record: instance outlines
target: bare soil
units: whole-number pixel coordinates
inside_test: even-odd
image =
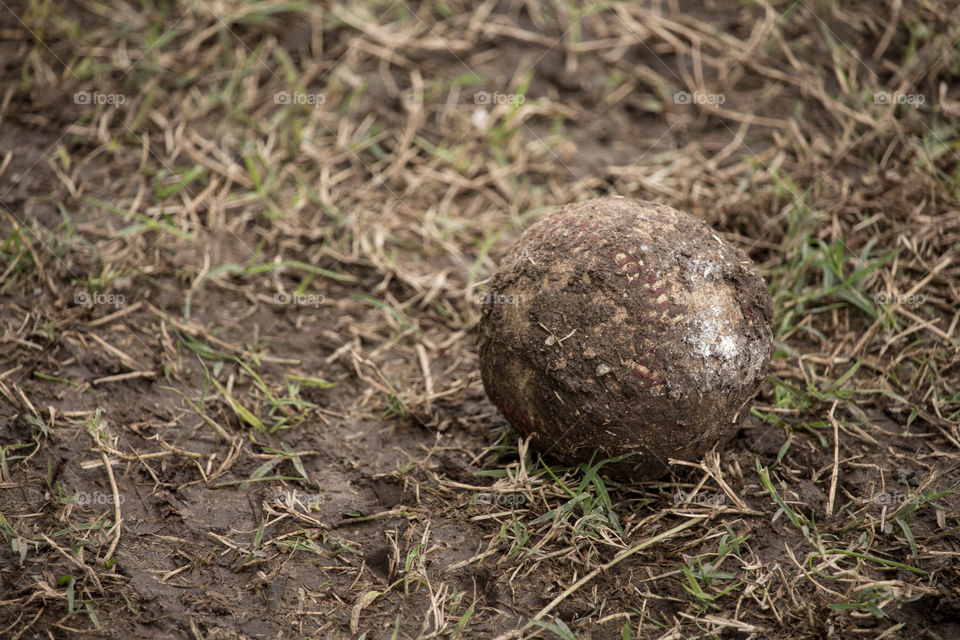
[[[960,310],[960,77],[960,16],[951,2],[717,4],[674,2],[574,5],[533,2],[345,3],[157,2],[135,7],[91,0],[81,3],[5,2],[0,12],[0,638],[825,638],[960,638]],[[653,481],[620,482],[540,457],[485,396],[477,354],[482,300],[498,264],[524,230],[559,206],[616,194],[669,205],[699,218],[758,265],[774,299],[774,351],[756,401],[729,442]]]

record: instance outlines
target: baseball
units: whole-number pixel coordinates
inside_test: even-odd
[[[603,198],[566,206],[529,227],[502,261],[484,298],[479,331],[479,352],[482,381],[488,396],[510,423],[526,435],[540,452],[569,465],[623,456],[602,471],[624,481],[661,477],[669,471],[668,458],[696,460],[712,446],[729,438],[768,370],[772,346],[773,306],[768,287],[749,258],[694,217],[664,205],[622,198]]]

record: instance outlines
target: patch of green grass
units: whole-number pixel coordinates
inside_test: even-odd
[[[510,545],[507,556],[514,556],[520,553],[531,554],[542,554],[542,552],[528,546],[528,544],[534,533],[526,523],[519,517],[515,511],[511,511],[511,521],[502,523],[497,538],[498,543],[502,541],[509,541]]]
[[[29,231],[18,224],[15,228],[9,230],[9,234],[0,245],[0,293],[7,295],[16,285],[18,276],[35,272],[37,267],[34,258],[35,253],[28,237]]]
[[[196,181],[204,183],[208,180],[206,169],[200,165],[195,165],[188,167],[179,167],[171,171],[165,168],[158,171],[154,178],[155,184],[155,196],[158,201],[163,200],[178,193]]]
[[[145,215],[116,206],[92,196],[85,196],[84,201],[101,209],[133,221],[136,223],[117,231],[114,235],[121,238],[148,230],[168,234],[189,241],[196,241],[196,235],[182,230],[172,216],[165,214],[160,216],[160,219],[155,219]]]
[[[852,253],[840,238],[829,242],[815,235],[820,223],[813,204],[809,200],[814,193],[815,183],[802,192],[788,175],[771,168],[770,172],[774,182],[771,190],[774,197],[772,207],[773,211],[784,210],[786,223],[783,242],[784,254],[778,257],[778,264],[771,269],[769,283],[777,313],[776,334],[782,341],[798,330],[814,333],[817,338],[825,337],[814,328],[801,322],[805,317],[824,313],[844,304],[858,309],[871,319],[881,317],[882,309],[876,298],[867,295],[864,288],[877,272],[899,254],[899,249],[884,252],[877,249],[877,239],[871,239],[865,243],[858,254]],[[895,319],[885,317],[891,326]]]
[[[717,600],[745,583],[739,581],[717,591],[717,583],[729,581],[736,579],[736,574],[720,570],[721,565],[728,556],[737,554],[740,545],[748,540],[749,536],[737,537],[729,525],[725,523],[726,532],[721,536],[717,553],[712,555],[712,560],[707,560],[708,556],[700,556],[680,567],[685,580],[683,587],[691,595],[695,597],[700,604],[712,608],[719,608],[713,603]]]
[[[293,538],[287,538],[275,541],[274,544],[281,547],[287,548],[294,552],[301,551],[320,556],[326,556],[326,550],[319,544],[305,531],[299,527],[298,528],[303,535]]]
[[[780,495],[774,486],[767,468],[761,466],[759,458],[756,458],[756,469],[762,484],[778,506],[797,530],[801,532],[805,538],[810,538],[810,530],[807,524],[801,521],[802,516],[793,510]]]
[[[594,464],[581,465],[580,469],[582,473],[578,486],[573,490],[563,482],[546,463],[541,463],[545,470],[570,498],[566,503],[545,513],[531,522],[531,526],[548,521],[559,523],[566,523],[577,511],[579,515],[572,528],[576,534],[601,539],[608,530],[616,533],[617,537],[624,540],[624,533],[607,488],[607,483],[598,473],[604,465],[624,459],[627,455],[603,460]]]
[[[923,597],[922,595],[910,596],[904,596],[895,592],[888,587],[881,585],[867,585],[865,589],[857,589],[855,602],[832,603],[827,605],[829,609],[837,611],[860,611],[868,613],[877,618],[884,618],[882,608],[891,602],[902,604],[916,601]]]

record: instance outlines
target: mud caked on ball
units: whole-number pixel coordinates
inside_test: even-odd
[[[693,460],[734,433],[737,419],[764,379],[771,355],[773,307],[768,288],[749,258],[696,218],[666,206],[622,198],[604,198],[566,206],[530,227],[503,260],[484,298],[479,334],[480,367],[485,391],[507,420],[530,438],[536,449],[569,465],[630,454],[603,470],[620,479],[644,480],[666,475],[668,458]]]

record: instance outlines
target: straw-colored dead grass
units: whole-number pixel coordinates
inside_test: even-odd
[[[960,15],[946,2],[871,5],[776,2],[705,8],[674,3],[348,3],[342,5],[236,1],[149,3],[138,11],[100,0],[70,5],[32,1],[0,7],[0,324],[0,637],[90,635],[117,637],[645,637],[956,637],[958,609],[958,355],[960,211],[957,207]],[[729,445],[696,463],[676,464],[671,480],[625,486],[603,481],[594,469],[565,470],[539,459],[484,399],[477,369],[475,331],[487,279],[518,232],[554,206],[611,193],[661,201],[701,217],[757,261],[775,296],[777,342],[771,373],[747,425]]]

